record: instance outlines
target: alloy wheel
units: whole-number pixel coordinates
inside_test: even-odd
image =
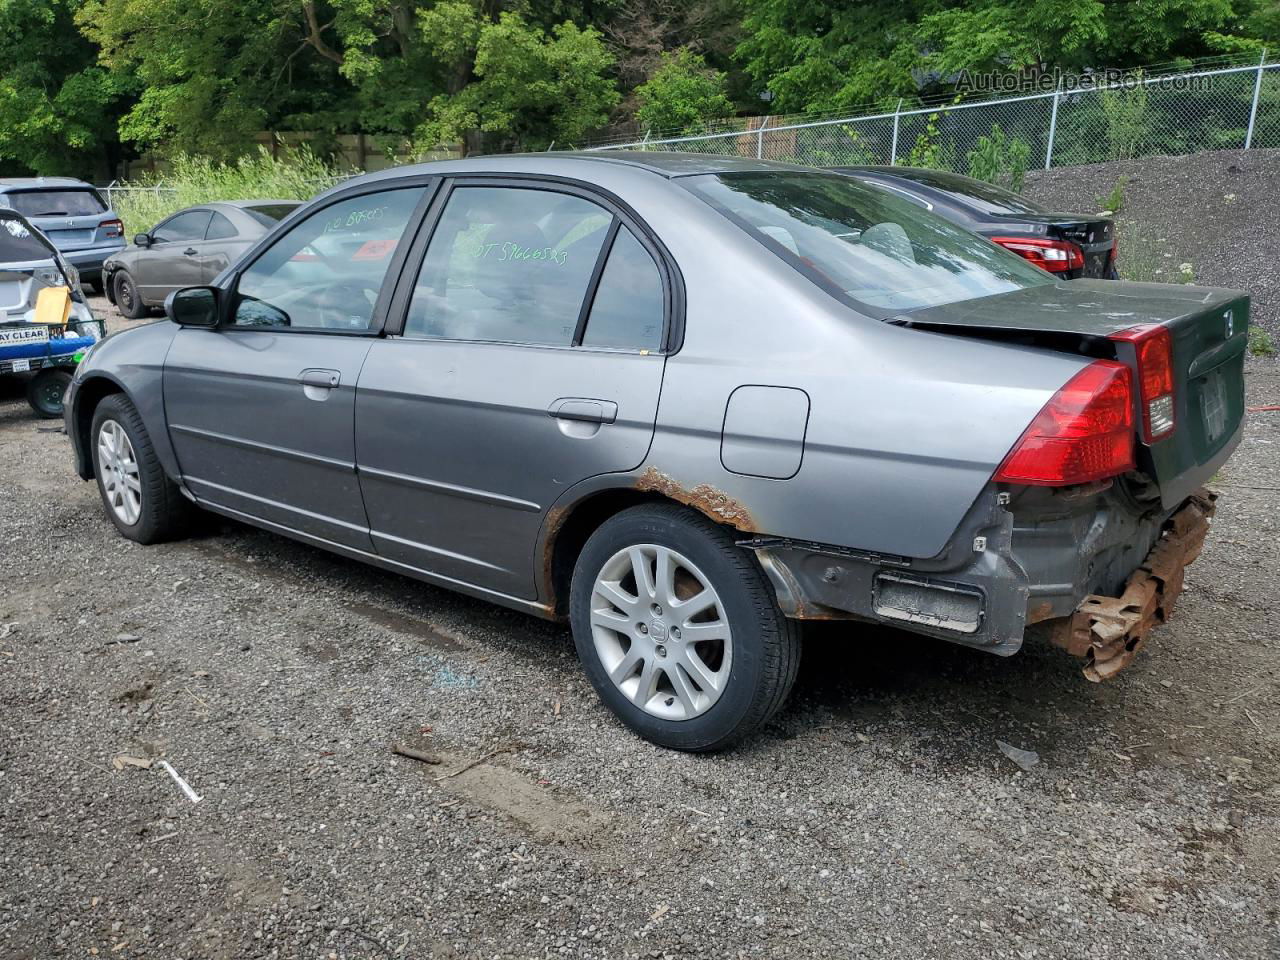
[[[108,504],[117,517],[125,524],[131,526],[138,521],[141,511],[141,484],[139,468],[133,447],[122,425],[115,420],[107,419],[100,426],[97,441],[98,470]]]
[[[727,686],[732,662],[732,635],[723,603],[707,577],[686,557],[662,545],[638,544],[619,551],[605,563],[594,583],[591,598],[591,629],[595,650],[609,678],[632,703],[652,716],[668,720],[688,720],[707,712],[719,699]]]

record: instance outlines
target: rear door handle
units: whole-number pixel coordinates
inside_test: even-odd
[[[193,247],[189,247],[183,251],[185,256],[193,256],[197,255],[198,251]]]
[[[548,409],[549,414],[561,420],[601,423],[614,423],[617,417],[618,407],[616,402],[598,399],[580,398],[562,398],[553,402]]]
[[[340,383],[340,371],[314,368],[301,371],[298,380],[303,386],[329,389],[336,388]]]

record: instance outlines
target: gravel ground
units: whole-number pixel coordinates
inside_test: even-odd
[[[215,521],[189,541],[145,549],[119,537],[104,516],[94,487],[72,476],[67,438],[31,416],[13,384],[0,388],[0,542],[5,543],[0,619],[0,959],[140,955],[160,958],[609,957],[1275,958],[1280,952],[1279,632],[1273,611],[1280,557],[1276,484],[1280,414],[1254,415],[1242,447],[1218,479],[1223,498],[1207,550],[1190,571],[1177,622],[1158,632],[1137,664],[1108,685],[1089,685],[1066,654],[1036,646],[1006,660],[890,631],[834,628],[810,634],[794,700],[760,736],[727,755],[691,756],[658,750],[628,734],[600,706],[579,670],[565,629],[373,570],[244,526]],[[1280,370],[1252,362],[1248,390],[1253,405],[1280,400]],[[112,768],[119,755],[168,761],[204,799],[193,805],[159,766]],[[1026,773],[998,751],[997,738],[1040,755]],[[399,741],[440,756],[436,767],[390,753]]]
[[[1280,271],[1276,270],[1277,226],[1280,221],[1280,149],[1213,151],[1190,156],[1158,157],[1028,173],[1025,194],[1055,209],[1073,212],[1097,211],[1120,177],[1126,178],[1118,220],[1119,260],[1122,273],[1137,267],[1140,279],[1169,279],[1187,262],[1197,283],[1246,289],[1253,295],[1254,321],[1280,336]]]

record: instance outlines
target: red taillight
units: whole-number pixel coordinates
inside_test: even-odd
[[[1011,237],[991,237],[993,242],[1021,256],[1034,264],[1051,273],[1060,273],[1084,268],[1084,254],[1080,247],[1070,242],[1046,239]]]
[[[1062,486],[1088,483],[1124,473],[1134,467],[1131,373],[1128,367],[1115,361],[1097,360],[1080,371],[1051,397],[1006,457],[995,475],[995,481],[1031,485]]]
[[[1171,433],[1175,426],[1174,378],[1171,335],[1167,327],[1155,323],[1133,327],[1112,335],[1110,339],[1117,342],[1132,344],[1135,351],[1139,400],[1143,423],[1143,440],[1149,444]]]
[[[1110,260],[1113,267],[1115,266],[1118,258],[1118,236],[1113,236],[1113,242],[1110,254]]]
[[[121,220],[117,219],[103,220],[99,225],[99,228],[105,231],[105,237],[109,239],[116,238],[123,236],[123,224]]]

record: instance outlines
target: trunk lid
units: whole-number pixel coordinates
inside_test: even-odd
[[[1210,478],[1238,443],[1244,414],[1244,364],[1250,304],[1248,294],[1235,290],[1182,285],[1090,280],[1073,280],[1030,287],[1003,294],[923,309],[894,319],[914,326],[1020,340],[1077,354],[1120,360],[1134,367],[1133,352],[1108,337],[1139,325],[1158,324],[1169,329],[1173,347],[1175,427],[1171,433],[1147,446],[1138,436],[1138,468],[1156,480],[1165,508],[1174,507]]]

